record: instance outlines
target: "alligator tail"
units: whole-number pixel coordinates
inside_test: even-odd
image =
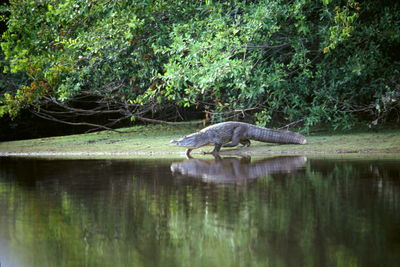
[[[287,131],[277,130],[265,128],[253,125],[249,130],[248,135],[249,138],[255,140],[265,142],[277,143],[290,144],[306,144],[306,140],[304,136],[298,133]]]

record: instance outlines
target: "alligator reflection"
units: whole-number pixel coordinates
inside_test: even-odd
[[[253,162],[251,162],[250,158],[216,158],[212,160],[194,159],[189,159],[183,162],[175,163],[171,163],[171,170],[174,176],[184,177],[199,178],[207,182],[226,183],[239,183],[247,180],[256,179],[270,174],[279,173],[289,173],[305,165],[307,158],[303,156],[284,156],[280,157],[269,158]]]

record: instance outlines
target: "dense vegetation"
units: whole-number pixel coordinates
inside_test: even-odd
[[[2,17],[8,26],[2,36],[0,60],[4,73],[0,75],[0,116],[17,117],[21,110],[28,109],[39,116],[58,121],[71,122],[74,116],[95,116],[99,114],[112,114],[114,119],[109,125],[123,119],[143,119],[151,117],[166,120],[176,120],[180,118],[178,107],[196,109],[204,112],[206,118],[216,121],[231,119],[252,120],[262,125],[282,126],[290,123],[300,125],[306,130],[317,124],[327,124],[335,128],[350,128],[356,121],[366,121],[371,125],[383,124],[389,120],[398,121],[400,116],[400,5],[398,1],[312,0],[218,1],[207,0],[187,1],[163,0],[120,1],[104,0],[89,1],[81,0],[10,0],[9,4],[2,7]]]

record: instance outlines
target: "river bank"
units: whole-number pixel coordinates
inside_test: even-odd
[[[119,129],[127,133],[106,131],[84,134],[6,142],[0,142],[0,156],[100,156],[177,156],[184,155],[185,148],[170,145],[170,141],[199,130],[200,128],[192,124],[179,124],[175,125],[156,125],[136,126],[129,128]],[[234,149],[223,149],[221,155],[241,155],[296,154],[344,154],[395,153],[400,153],[400,129],[389,129],[378,131],[355,131],[343,133],[336,133],[324,132],[306,135],[307,145],[289,145],[271,144],[253,141],[251,146],[246,148],[238,146]],[[192,151],[193,156],[211,150],[209,146]]]

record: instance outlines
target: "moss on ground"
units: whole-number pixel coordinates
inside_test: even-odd
[[[198,130],[198,126],[191,124],[178,124],[173,126],[167,125],[155,125],[137,126],[121,129],[129,133],[120,133],[109,131],[103,131],[94,133],[16,141],[0,143],[0,155],[12,155],[16,154],[29,155],[99,155],[140,155],[175,156],[184,153],[185,149],[180,147],[170,145],[170,140],[178,138]],[[336,134],[328,133],[323,133],[307,135],[307,145],[281,145],[258,142],[253,142],[249,148],[223,149],[222,154],[262,155],[267,154],[322,154],[345,153],[400,153],[400,129],[392,130],[353,132]],[[194,154],[211,150],[211,147],[204,147],[194,151]]]

